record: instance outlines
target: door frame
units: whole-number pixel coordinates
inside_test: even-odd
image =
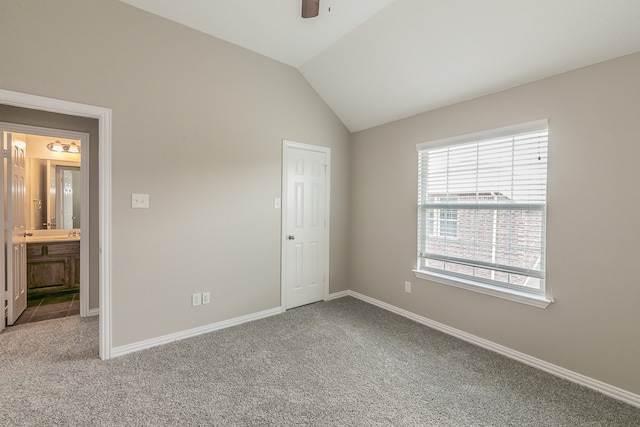
[[[329,266],[330,246],[330,195],[331,161],[331,149],[327,147],[297,142],[282,139],[282,167],[281,220],[281,312],[286,311],[287,284],[286,275],[286,264],[287,232],[286,228],[287,222],[287,210],[288,202],[287,198],[288,190],[288,184],[287,163],[288,159],[287,150],[291,148],[324,153],[327,165],[325,176],[325,216],[326,222],[324,240],[325,238],[325,247],[324,254],[325,260],[323,273],[325,278],[324,283],[324,301],[328,300],[329,294],[330,270]]]
[[[86,317],[98,314],[98,310],[90,311],[89,306],[89,282],[90,274],[89,249],[90,236],[87,230],[89,230],[89,205],[90,201],[89,194],[89,185],[83,184],[81,194],[80,229],[85,230],[80,241],[80,317]],[[90,146],[88,133],[12,123],[0,122],[0,130],[4,131],[57,138],[80,140],[82,151],[80,161],[81,183],[89,183],[89,160]],[[6,182],[5,185],[10,185],[10,182]],[[4,213],[0,212],[0,218]]]
[[[111,279],[112,275],[111,230],[112,219],[111,214],[112,191],[111,184],[112,165],[111,160],[112,132],[112,109],[67,101],[0,89],[0,104],[82,117],[98,119],[99,151],[99,177],[98,181],[99,201],[99,283],[99,351],[101,359],[106,360],[112,358],[112,338]],[[86,157],[82,156],[81,161]]]

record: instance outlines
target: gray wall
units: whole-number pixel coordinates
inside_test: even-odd
[[[86,118],[22,108],[0,104],[0,122],[6,122],[48,128],[59,129],[89,133],[89,171],[90,175],[89,208],[90,217],[89,226],[89,255],[90,259],[89,266],[89,309],[95,309],[99,308],[99,195],[98,191],[99,163],[99,143],[98,120]]]
[[[640,54],[635,54],[530,84],[430,112],[354,134],[352,140],[349,282],[353,290],[428,318],[632,392],[640,393],[639,359],[640,290],[637,265],[640,252],[640,200],[637,186],[640,181]],[[417,173],[416,143],[506,126],[548,117],[550,126],[548,189],[548,284],[556,301],[545,310],[415,278],[411,271],[416,265]],[[413,293],[404,293],[404,281],[413,281]]]
[[[113,202],[112,217],[113,285],[113,345],[120,346],[280,306],[280,211],[273,208],[274,198],[281,195],[281,162],[282,138],[332,148],[331,251],[330,292],[346,289],[349,132],[296,69],[139,10],[116,0],[0,1],[0,57],[5,58],[0,76],[0,88],[110,108],[113,112]],[[150,210],[130,209],[131,193],[150,193]],[[190,307],[190,294],[210,290],[213,303],[195,308]]]

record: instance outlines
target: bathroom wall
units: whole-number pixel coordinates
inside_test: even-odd
[[[330,292],[346,290],[349,132],[296,69],[114,0],[25,0],[0,3],[0,57],[9,58],[0,75],[0,88],[110,108],[113,112],[112,183],[112,261],[113,345],[120,346],[278,307],[280,303],[280,209],[274,209],[274,198],[281,197],[281,159],[283,139],[331,147],[332,153]],[[150,209],[131,209],[131,193],[149,193]],[[191,293],[211,291],[212,304],[191,308]]]

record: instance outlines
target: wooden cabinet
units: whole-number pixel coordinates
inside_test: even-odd
[[[79,287],[80,279],[80,241],[62,241],[64,242],[27,243],[27,285],[29,294],[53,292],[68,290]]]

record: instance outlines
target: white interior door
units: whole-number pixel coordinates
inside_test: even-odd
[[[11,132],[3,132],[4,146],[7,154],[6,167],[6,183],[7,193],[5,215],[5,233],[7,245],[6,250],[6,281],[8,300],[7,325],[12,325],[27,307],[26,257],[26,222],[25,207],[26,185],[25,180],[26,158],[26,142],[18,139]]]
[[[328,283],[328,193],[329,153],[327,148],[309,146],[285,142],[283,161],[283,193],[284,198],[283,209],[283,279],[284,307],[288,309],[324,299],[327,293]]]

